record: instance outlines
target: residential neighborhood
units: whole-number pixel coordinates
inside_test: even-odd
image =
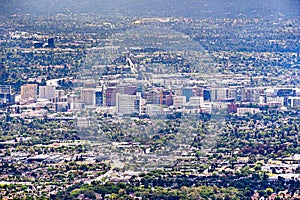
[[[8,9],[0,18],[0,167],[0,199],[254,199],[300,199],[300,75],[300,36],[299,15],[278,14],[264,17],[232,15],[225,17],[165,16],[148,16],[98,15],[67,11],[42,15],[25,11],[10,10],[6,0],[0,10]],[[56,4],[49,4],[49,9]]]

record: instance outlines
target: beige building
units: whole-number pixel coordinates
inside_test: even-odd
[[[97,89],[93,88],[83,88],[82,90],[81,88],[80,95],[80,102],[90,106],[93,105],[95,105],[95,90]]]
[[[38,85],[36,84],[28,84],[21,86],[21,99],[24,100],[34,100],[34,102],[37,98],[37,91]]]

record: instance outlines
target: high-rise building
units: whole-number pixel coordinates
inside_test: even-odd
[[[103,106],[103,91],[101,90],[96,90],[95,93],[95,105],[98,106]]]
[[[234,103],[230,103],[229,105],[228,103],[228,112],[231,113],[236,113],[237,111],[238,105]]]
[[[238,97],[237,88],[233,87],[228,87],[230,88],[211,88],[210,93],[210,95],[211,101],[216,102],[231,102],[235,100],[237,100]]]
[[[160,93],[158,90],[152,90],[148,92],[145,94],[147,100],[147,104],[160,104],[160,98],[161,94]]]
[[[163,102],[161,102],[165,105],[166,105],[170,106],[173,105],[174,101],[173,102],[173,97],[175,94],[171,91],[163,91]]]
[[[38,85],[36,84],[28,84],[21,86],[21,99],[24,100],[34,100],[34,102],[37,98],[37,89]]]
[[[13,104],[14,102],[14,95],[12,95],[11,88],[11,86],[7,85],[0,85],[0,105],[7,104]]]
[[[106,90],[105,96],[106,98],[106,106],[115,106],[116,104],[116,100],[117,88],[115,87],[108,87]]]
[[[97,85],[95,80],[91,79],[86,79],[88,80],[84,80],[83,83],[82,82],[84,88],[96,88]]]
[[[60,98],[64,96],[65,96],[65,91],[61,89],[59,90],[55,90],[55,96],[56,98]]]
[[[137,92],[137,86],[128,86],[124,88],[124,94],[135,95]]]
[[[267,102],[267,96],[265,94],[261,94],[263,95],[260,95],[259,100],[259,104],[261,105],[265,105]]]
[[[241,101],[246,102],[259,102],[260,98],[260,96],[263,94],[267,94],[265,95],[270,96],[266,93],[268,93],[268,91],[265,92],[265,89],[261,87],[250,87],[244,88],[244,91],[242,91],[241,96]],[[273,95],[274,94],[270,95],[273,96]]]
[[[136,114],[134,113],[140,114],[141,110],[141,97],[142,96],[138,95],[118,94],[116,96],[116,112],[120,114],[124,114],[127,115],[132,114]]]
[[[56,93],[55,91],[55,87],[53,86],[39,86],[39,98],[43,98],[50,99],[50,100],[54,98],[55,98]]]
[[[210,90],[208,89],[204,89],[203,91],[203,95],[204,101],[210,101],[211,99]]]
[[[51,48],[55,48],[55,39],[53,38],[48,38],[48,47]]]
[[[184,87],[186,88],[182,88],[182,95],[186,97],[186,101],[189,102],[191,97],[194,96],[193,89],[192,87]]]
[[[85,104],[86,105],[95,105],[95,88],[83,88],[82,90],[81,88],[80,95],[80,102]]]
[[[228,96],[228,92],[227,88],[211,88],[211,101],[216,102],[220,101],[227,98]]]
[[[288,106],[293,107],[300,107],[300,97],[288,97],[287,104]]]

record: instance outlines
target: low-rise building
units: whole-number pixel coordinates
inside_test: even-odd
[[[260,113],[261,112],[259,108],[245,108],[241,107],[243,108],[237,108],[237,115],[239,116],[243,116],[248,114],[252,115],[258,113]]]

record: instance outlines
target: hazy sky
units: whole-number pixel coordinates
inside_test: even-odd
[[[105,15],[109,15],[138,16],[136,17],[144,16],[153,17],[158,16],[171,17],[169,16],[181,17],[179,16],[188,17],[239,17],[243,16],[252,17],[259,17],[264,16],[277,17],[281,16],[292,17],[300,17],[300,0],[1,0],[0,2],[2,14],[9,14],[17,12],[36,14],[53,14],[61,12],[76,13],[83,13]]]

